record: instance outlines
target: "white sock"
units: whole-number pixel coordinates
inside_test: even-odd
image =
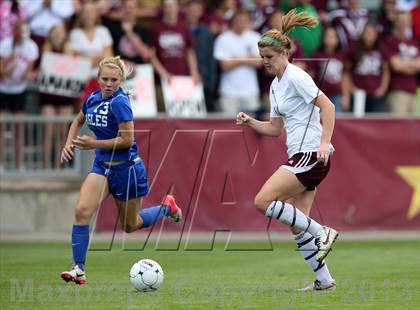
[[[310,234],[306,232],[302,232],[295,236],[295,240],[298,246],[298,249],[309,266],[315,272],[317,280],[324,284],[329,284],[334,281],[329,271],[325,260],[320,263],[315,259],[314,255],[318,252],[318,248],[315,244],[315,238]]]
[[[316,236],[318,230],[323,227],[318,223],[312,219],[308,217],[301,211],[290,204],[285,202],[277,201],[273,201],[268,207],[265,215],[273,219],[276,219],[285,224],[291,227],[295,227],[301,229],[302,231],[309,232],[312,236]]]

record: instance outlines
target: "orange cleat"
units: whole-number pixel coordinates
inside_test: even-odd
[[[177,205],[175,201],[175,198],[171,195],[166,195],[165,199],[163,200],[162,205],[166,206],[170,208],[170,214],[167,216],[174,220],[174,222],[180,222],[182,219],[182,211]]]
[[[84,271],[77,266],[79,265],[75,265],[72,269],[71,271],[66,271],[61,273],[61,277],[64,281],[69,282],[75,282],[75,284],[80,284],[78,285],[85,284],[86,282],[86,276]]]

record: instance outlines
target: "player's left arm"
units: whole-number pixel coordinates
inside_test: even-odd
[[[80,149],[93,149],[97,148],[108,149],[127,149],[131,147],[134,136],[134,125],[133,121],[127,121],[119,123],[119,136],[115,138],[111,139],[103,140],[98,140],[91,136],[86,135],[78,136],[73,140],[73,144]]]
[[[314,100],[314,104],[321,109],[321,116],[323,128],[321,138],[321,142],[320,147],[317,153],[317,159],[324,162],[326,164],[328,160],[330,149],[330,144],[333,132],[335,121],[335,109],[334,105],[326,95],[322,94]]]

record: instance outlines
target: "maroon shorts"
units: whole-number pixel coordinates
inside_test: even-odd
[[[282,167],[295,174],[299,181],[309,190],[314,190],[328,174],[330,167],[331,156],[325,166],[323,162],[318,162],[316,156],[317,152],[303,152],[294,154]]]

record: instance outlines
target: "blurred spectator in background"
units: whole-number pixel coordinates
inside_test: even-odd
[[[417,0],[396,0],[396,9],[399,11],[410,11],[414,8],[415,8],[417,4]]]
[[[229,22],[232,17],[237,9],[237,2],[234,0],[216,0],[211,2],[210,11],[206,13],[203,17],[203,22],[208,25],[210,29],[214,35],[218,35],[222,32],[227,30],[229,27]]]
[[[190,33],[194,40],[194,46],[198,64],[198,69],[202,79],[206,106],[208,112],[215,112],[215,96],[217,77],[217,65],[213,56],[214,42],[214,35],[206,25],[200,22],[202,16],[203,16],[205,7],[202,0],[188,0],[185,7],[186,20]]]
[[[311,73],[315,78],[316,83],[321,90],[327,95],[334,104],[337,113],[349,110],[351,95],[351,86],[350,77],[346,65],[347,55],[343,52],[339,41],[337,32],[335,28],[330,26],[326,28],[324,32],[323,41],[321,49],[313,54],[312,59],[310,63],[311,67]]]
[[[137,0],[138,4],[136,14],[137,18],[143,19],[144,18],[152,18],[156,17],[159,12],[161,6],[159,1],[153,0]]]
[[[43,46],[43,52],[49,52],[61,54],[71,55],[73,51],[70,47],[70,43],[69,43],[67,30],[64,24],[60,23],[51,28],[46,40]]]
[[[342,9],[335,10],[330,13],[331,23],[337,30],[340,42],[344,50],[350,49],[350,46],[359,40],[363,31],[363,30],[369,19],[369,12],[366,8],[361,8],[359,4],[359,0],[341,0],[342,5]]]
[[[136,14],[137,0],[126,0],[122,2],[121,10],[121,19],[114,21],[109,24],[109,29],[111,33],[113,41],[113,48],[114,54],[119,55],[125,60],[129,61],[124,62],[130,66],[134,64],[142,64],[149,61],[153,53],[150,47],[150,33],[147,29],[137,24],[137,18]]]
[[[76,13],[75,8],[75,4],[76,0],[20,0],[25,9],[30,26],[32,39],[36,42],[40,50],[51,28],[58,23],[64,23],[72,17]]]
[[[124,16],[125,12],[124,3],[127,0],[99,0],[98,4],[101,8],[101,14],[105,20],[105,24],[108,24],[108,22],[121,20]],[[156,3],[157,1],[134,0],[135,4],[131,13],[138,19],[148,19],[156,17],[158,13],[159,9],[159,3]]]
[[[102,17],[102,20],[101,20],[104,25],[107,25],[108,21],[115,21],[121,19],[123,14],[122,12],[122,8],[123,0],[77,0],[82,2],[80,3],[82,4],[87,3],[89,2],[94,3],[97,9],[97,13]]]
[[[272,83],[273,77],[266,72],[263,67],[258,70],[259,76],[260,85],[262,96],[262,100],[265,112],[269,111],[269,91],[271,83]],[[298,40],[291,38],[292,44],[289,57],[289,61],[305,70],[307,69],[307,63],[301,58],[304,58],[303,51],[300,44]],[[282,30],[282,19],[285,13],[277,8],[268,18],[267,23],[267,29],[275,29]]]
[[[262,64],[257,44],[260,38],[260,34],[250,29],[250,17],[248,12],[243,9],[239,9],[232,18],[230,30],[224,32],[218,36],[215,43],[214,56],[218,61],[222,71],[219,89],[220,97],[220,106],[222,111],[230,115],[235,115],[241,111],[255,111],[261,108],[259,96],[260,94],[257,76],[257,68],[261,68]]]
[[[367,24],[362,34],[361,38],[352,50],[353,52],[351,56],[352,80],[354,88],[366,91],[365,112],[385,112],[385,95],[388,89],[390,78],[390,73],[389,66],[380,47],[380,44],[376,27],[372,24]]]
[[[196,83],[201,80],[198,68],[197,60],[194,48],[193,41],[186,23],[180,19],[178,0],[162,0],[162,16],[154,22],[151,29],[152,45],[156,50],[156,55],[163,67],[162,72],[159,72],[162,78],[170,82],[172,75],[183,76],[191,76]],[[157,91],[158,110],[164,110],[163,105],[163,100],[161,88],[157,84],[156,93]]]
[[[29,38],[30,31],[28,25],[21,20],[19,20],[14,23],[12,31],[12,36],[4,39],[0,43],[0,114],[11,112],[15,115],[22,115],[25,111],[25,93],[28,80],[34,79],[33,69],[35,61],[38,57],[39,52],[36,43]],[[15,135],[14,140],[17,168],[22,168],[22,157],[21,148],[24,142],[23,125],[18,123],[15,128]],[[4,124],[1,124],[0,131],[0,141],[3,141]],[[0,162],[2,162],[3,149],[1,144],[0,149]]]
[[[64,145],[67,131],[67,127],[66,123],[52,123],[46,122],[45,125],[44,137],[43,160],[44,168],[51,168],[51,163],[55,163],[55,168],[59,168],[59,158],[60,154],[53,154],[53,145],[54,141],[59,145]],[[58,116],[71,116],[74,111],[74,107],[75,99],[58,95],[47,94],[41,93],[41,114],[47,117]],[[68,39],[68,34],[65,25],[60,23],[52,27],[46,40],[43,47],[43,53],[48,52],[70,55],[72,54]],[[55,137],[54,133],[59,133]],[[54,155],[55,160],[51,159]]]
[[[263,33],[269,30],[267,26],[268,18],[275,10],[275,4],[273,0],[252,0],[254,6],[250,9],[251,19],[251,28],[259,33]]]
[[[150,47],[151,41],[149,29],[143,27],[137,24],[137,18],[136,14],[137,2],[136,0],[123,0],[121,8],[121,20],[109,22],[109,27],[113,40],[113,46],[114,54],[121,56],[127,66],[135,68],[135,66],[140,64],[151,63],[154,68],[159,74],[165,78],[169,75],[157,57],[154,50]]]
[[[304,57],[309,58],[313,53],[320,48],[322,37],[322,25],[320,24],[309,29],[302,27],[297,27],[290,32],[290,37],[298,40],[302,47],[303,51]],[[314,6],[312,6],[310,0],[292,0],[295,4],[295,10],[299,13],[304,12],[310,16],[313,16],[319,19],[319,16]]]
[[[25,20],[26,16],[25,11],[22,4],[17,0],[2,0],[0,3],[0,41],[7,37],[11,37],[12,33],[13,25],[19,20]]]
[[[87,95],[98,89],[98,84],[96,78],[97,67],[101,59],[113,55],[112,47],[113,41],[110,33],[108,29],[100,24],[100,17],[98,13],[96,5],[90,2],[83,4],[76,21],[76,28],[73,28],[70,33],[70,47],[75,55],[82,56],[89,58],[93,67],[92,70],[92,79],[87,84],[82,100],[82,103]]]
[[[317,11],[321,21],[325,26],[327,24],[331,21],[330,20],[328,9],[328,4],[329,0],[312,0],[311,3],[315,8]]]
[[[411,16],[409,12],[401,11],[397,14],[394,33],[387,37],[384,43],[384,47],[385,54],[390,63],[391,71],[390,91],[387,99],[390,111],[399,115],[411,115],[416,113],[416,99],[417,75],[420,71],[420,43],[418,38],[413,38],[413,34],[411,26]]]
[[[378,28],[382,38],[383,38],[392,33],[397,12],[395,7],[396,3],[396,0],[382,0],[382,5],[380,6],[379,15],[377,18]]]
[[[173,75],[191,75],[195,81],[200,81],[200,75],[198,69],[197,60],[193,45],[193,41],[186,23],[179,18],[179,4],[177,0],[162,0],[162,14],[161,18],[157,19],[153,25],[151,30],[152,36],[152,44],[156,49],[156,54],[158,58],[167,72],[164,76],[168,79]]]

